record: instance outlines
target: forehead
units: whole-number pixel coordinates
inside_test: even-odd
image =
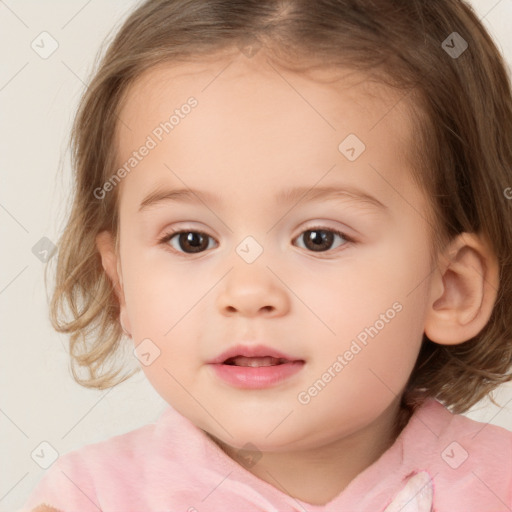
[[[350,123],[351,110],[359,110],[358,114],[366,114],[363,128],[370,129],[383,120],[383,115],[391,114],[392,119],[385,123],[387,129],[393,125],[395,133],[401,131],[396,122],[398,116],[404,128],[410,128],[409,107],[405,92],[385,85],[358,71],[351,69],[320,68],[306,73],[294,73],[279,67],[263,55],[258,54],[251,59],[240,57],[212,57],[200,62],[190,62],[166,63],[155,66],[142,73],[125,92],[120,108],[124,121],[145,119],[151,122],[157,121],[163,109],[179,106],[190,96],[202,97],[204,106],[208,101],[234,105],[238,98],[251,98],[253,111],[259,111],[258,102],[264,100],[266,107],[280,106],[274,113],[291,113],[287,107],[295,107],[296,112],[302,114],[309,108],[309,117],[314,113],[317,121],[322,120],[324,125],[336,129],[335,123],[340,121],[340,114]],[[249,105],[244,105],[245,110],[249,115]]]
[[[121,191],[129,181],[141,188],[146,181],[160,177],[176,183],[168,168],[182,171],[191,184],[207,181],[211,189],[217,183],[241,184],[260,179],[271,185],[295,181],[307,186],[315,175],[318,179],[335,163],[344,177],[355,182],[367,182],[377,172],[387,176],[385,180],[373,180],[373,188],[388,189],[390,181],[401,190],[409,174],[406,170],[414,130],[405,93],[371,81],[363,74],[350,70],[318,70],[306,76],[281,69],[267,60],[261,52],[251,59],[242,55],[199,62],[160,65],[145,72],[127,90],[119,114],[117,144],[118,162],[121,166],[150,136],[157,143],[139,168],[146,170],[151,167],[151,178],[148,172],[133,172],[121,184]],[[364,144],[365,150],[357,161],[349,161],[341,150],[344,140]],[[193,109],[180,110],[192,96],[198,103]],[[169,127],[169,119],[174,113],[176,125]],[[162,140],[156,140],[155,131],[160,134]]]

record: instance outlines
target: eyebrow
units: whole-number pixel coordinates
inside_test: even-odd
[[[389,208],[373,196],[355,187],[349,186],[326,186],[324,187],[298,187],[284,190],[277,194],[274,199],[277,204],[284,204],[295,203],[301,201],[306,202],[310,202],[322,200],[333,200],[340,199],[349,200],[372,207],[378,210],[386,210]],[[219,197],[209,192],[191,188],[181,189],[167,189],[159,188],[149,193],[141,202],[139,208],[139,212],[163,202],[180,202],[193,203],[202,202],[217,205],[220,201]]]

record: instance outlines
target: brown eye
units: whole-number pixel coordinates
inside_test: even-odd
[[[209,248],[209,242],[210,236],[204,233],[192,231],[181,231],[167,236],[163,241],[170,244],[175,250],[189,254],[201,252]],[[172,243],[174,241],[177,243]]]
[[[332,245],[337,236],[346,242],[350,240],[343,233],[333,230],[328,229],[314,228],[303,232],[297,239],[300,240],[304,240],[304,248],[316,252],[325,252],[333,248]],[[343,243],[337,246],[342,245]]]

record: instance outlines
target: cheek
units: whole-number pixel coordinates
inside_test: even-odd
[[[301,400],[310,399],[310,404],[300,406],[309,417],[322,417],[324,424],[329,424],[333,433],[338,432],[339,428],[357,429],[382,413],[403,390],[410,376],[420,348],[423,332],[421,318],[416,312],[421,301],[412,300],[405,304],[401,301],[401,306],[395,303],[395,308],[383,310],[385,320],[367,316],[365,320],[355,320],[349,315],[344,316],[345,324],[339,323],[338,328],[341,333],[346,325],[356,334],[352,336],[341,336],[334,342],[329,342],[329,353],[314,353],[317,359],[310,376],[302,391],[307,395],[301,395]]]
[[[423,239],[414,241],[405,246],[403,236],[392,239],[376,248],[360,250],[355,257],[347,258],[339,271],[319,276],[316,282],[318,292],[312,294],[311,310],[322,312],[322,320],[335,332],[334,336],[325,329],[323,349],[314,354],[326,369],[335,362],[338,355],[347,355],[348,362],[337,379],[338,389],[332,392],[356,398],[363,394],[372,401],[381,399],[385,395],[391,397],[401,391],[409,377],[419,352],[424,330],[424,322],[427,306],[430,267],[427,246]]]
[[[123,260],[123,275],[125,279],[124,287],[128,313],[130,318],[134,334],[138,332],[143,337],[151,335],[161,337],[183,318],[187,313],[207,292],[211,285],[200,272],[190,272],[190,266],[185,271],[185,266],[180,263],[173,263],[171,257],[167,256],[164,249],[160,250],[153,248],[149,251],[135,250],[127,253]]]
[[[133,343],[139,356],[142,370],[153,387],[168,403],[178,404],[189,404],[190,397],[181,385],[189,389],[196,367],[200,366],[197,330],[199,326],[197,320],[198,302],[212,284],[205,283],[197,274],[184,271],[183,265],[174,265],[162,254],[134,249],[126,252],[123,262],[123,275],[125,279],[125,295],[127,311],[131,323]],[[143,353],[149,353],[149,360],[142,360]]]
[[[205,298],[217,279],[213,273],[199,270],[191,272],[190,267],[168,256],[164,251],[134,249],[127,252],[123,260],[123,274],[125,278],[125,295],[128,315],[130,320],[133,343],[139,352],[147,352],[141,347],[146,347],[153,358],[156,353],[156,358],[148,365],[141,364],[144,373],[155,389],[167,400],[189,400],[178,382],[185,384],[190,388],[190,381],[195,371],[202,365],[201,334],[204,330],[204,324],[200,320],[205,318]]]
[[[414,307],[410,304],[401,304],[402,309],[391,319],[386,315],[382,318],[388,319],[388,323],[384,320],[379,320],[364,331],[368,336],[366,343],[362,348],[360,361],[361,365],[360,372],[366,383],[361,383],[361,388],[365,388],[369,391],[374,392],[378,389],[386,394],[399,394],[409,377],[416,360],[421,345],[423,330],[420,316],[414,313]]]
[[[315,271],[308,274],[307,269],[294,273],[302,277],[289,276],[297,295],[304,299],[311,310],[318,313],[324,324],[334,332],[333,343],[340,347],[339,343],[350,340],[378,321],[383,314],[392,318],[390,324],[401,325],[402,337],[408,333],[416,332],[420,326],[428,295],[426,285],[430,270],[427,247],[422,248],[423,240],[415,241],[405,246],[404,241],[408,239],[404,236],[389,236],[387,240],[371,245],[356,247],[335,265],[328,266],[316,265]],[[396,316],[392,306],[397,303],[404,310]],[[414,317],[405,322],[403,316],[409,316],[412,311]],[[329,333],[325,328],[327,338]]]

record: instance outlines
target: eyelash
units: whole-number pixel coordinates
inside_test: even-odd
[[[213,239],[214,238],[204,232],[198,231],[191,229],[186,229],[172,230],[172,229],[159,239],[159,244],[166,245],[166,249],[174,253],[184,257],[188,256],[192,256],[195,254],[201,254],[207,251],[209,249],[206,249],[197,253],[188,253],[171,248],[168,243],[175,236],[182,233],[197,233]],[[322,254],[329,253],[334,251],[338,252],[338,250],[348,244],[352,244],[356,243],[355,240],[339,230],[328,228],[324,226],[312,226],[302,231],[295,239],[299,239],[302,235],[308,231],[319,231],[330,232],[343,238],[346,241],[336,249],[330,249],[326,251],[307,251],[314,254]]]

